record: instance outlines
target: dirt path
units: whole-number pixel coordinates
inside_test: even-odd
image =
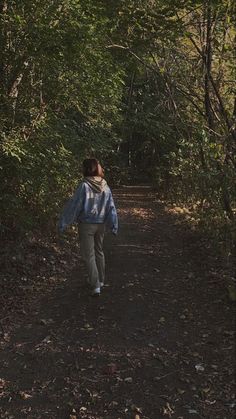
[[[146,188],[123,188],[115,193],[120,216],[120,235],[116,238],[107,235],[106,247],[107,263],[107,285],[99,299],[88,297],[84,286],[85,272],[79,257],[73,270],[68,259],[67,264],[68,279],[56,287],[45,297],[37,300],[19,327],[15,329],[0,353],[0,418],[19,419],[47,418],[142,419],[174,418],[178,419],[204,418],[213,419],[230,419],[234,418],[235,402],[233,391],[234,369],[234,306],[228,302],[221,276],[221,269],[204,242],[176,217],[165,212],[163,206],[155,200],[154,195]]]

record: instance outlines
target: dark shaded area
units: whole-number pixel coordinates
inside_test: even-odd
[[[23,319],[17,318],[5,338],[0,356],[0,376],[1,418],[51,418],[94,418],[98,419],[109,418],[190,418],[229,419],[233,417],[235,402],[233,390],[234,378],[234,318],[235,306],[229,303],[222,278],[223,268],[205,239],[190,230],[182,218],[168,214],[149,188],[130,188],[117,189],[115,195],[120,217],[120,234],[116,239],[108,235],[106,243],[107,267],[107,285],[99,299],[89,298],[85,285],[85,272],[80,259],[77,255],[75,242],[71,256],[67,249],[63,259],[61,277],[56,267],[55,281],[48,282],[49,289],[42,298],[42,285],[28,306]],[[62,262],[55,250],[54,258],[57,265]],[[47,274],[45,273],[45,286],[47,286]]]

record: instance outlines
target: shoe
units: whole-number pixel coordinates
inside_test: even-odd
[[[93,297],[98,296],[100,295],[100,287],[93,289],[91,293],[91,296],[95,296]]]

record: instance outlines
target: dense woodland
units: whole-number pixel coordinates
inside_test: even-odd
[[[174,203],[189,209],[189,221],[202,225],[215,233],[219,242],[226,242],[230,250],[235,239],[235,203],[236,199],[235,176],[236,133],[235,48],[236,33],[235,22],[235,4],[233,0],[40,0],[0,0],[1,23],[0,30],[1,57],[0,68],[1,184],[1,234],[24,233],[36,227],[42,229],[49,223],[52,227],[65,200],[81,179],[80,164],[86,156],[97,156],[106,167],[106,176],[112,185],[135,183],[152,183],[156,190]]]

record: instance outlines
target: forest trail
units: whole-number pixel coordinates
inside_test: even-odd
[[[114,194],[119,213],[120,231],[116,238],[107,233],[105,247],[107,266],[107,283],[98,299],[89,297],[84,286],[85,272],[79,255],[75,264],[68,260],[66,266],[67,278],[46,296],[36,300],[20,325],[12,331],[8,341],[3,344],[0,356],[0,417],[9,419],[70,418],[102,419],[107,418],[157,419],[162,418],[187,419],[195,418],[220,419],[230,419],[234,417],[235,401],[233,393],[234,369],[234,307],[228,301],[221,275],[221,268],[205,241],[190,229],[181,217],[168,213],[149,188],[124,188],[117,189]]]

